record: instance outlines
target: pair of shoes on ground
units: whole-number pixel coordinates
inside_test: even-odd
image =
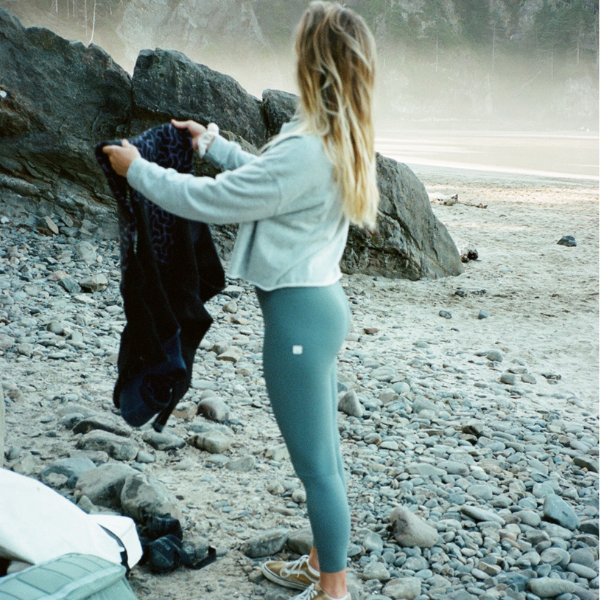
[[[261,566],[262,573],[269,580],[282,586],[294,589],[305,590],[291,600],[335,600],[318,585],[319,577],[319,572],[312,568],[308,561],[308,556],[305,555],[291,562],[279,561],[268,561]],[[352,600],[349,592],[342,600]]]

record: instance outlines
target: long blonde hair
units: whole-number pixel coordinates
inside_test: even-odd
[[[314,1],[309,5],[298,26],[295,46],[297,57],[297,77],[300,90],[299,127],[308,133],[323,137],[326,151],[334,165],[334,178],[340,187],[344,212],[353,224],[375,228],[379,196],[376,179],[376,160],[374,148],[374,132],[372,111],[376,53],[374,39],[365,22],[357,13],[334,2]]]

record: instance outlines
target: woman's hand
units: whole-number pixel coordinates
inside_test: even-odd
[[[120,176],[126,177],[130,165],[135,159],[141,156],[136,147],[131,144],[128,140],[124,139],[121,142],[122,146],[112,145],[108,145],[103,148],[103,152],[108,155],[113,170]]]
[[[193,148],[197,150],[198,148],[198,140],[200,136],[206,132],[207,128],[200,124],[196,122],[191,120],[183,121],[178,121],[174,119],[170,123],[177,128],[182,129],[187,129],[192,137]]]

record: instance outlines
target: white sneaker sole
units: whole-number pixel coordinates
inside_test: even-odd
[[[277,584],[287,588],[299,590],[305,590],[310,586],[297,582],[291,581],[280,576],[268,569],[265,562],[265,564],[261,565],[261,570],[264,576],[271,581]]]

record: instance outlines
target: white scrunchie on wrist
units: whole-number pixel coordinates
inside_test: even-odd
[[[215,123],[211,123],[207,125],[207,129],[198,139],[198,152],[200,157],[203,158],[205,155],[211,142],[219,135],[219,127]]]

